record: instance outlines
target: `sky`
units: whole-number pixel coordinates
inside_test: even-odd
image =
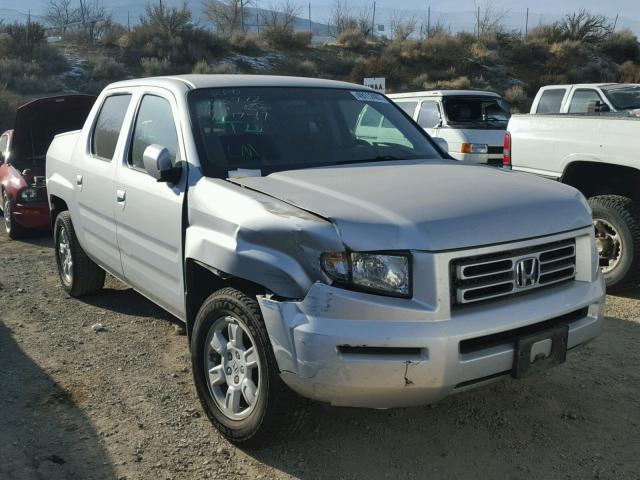
[[[542,21],[552,21],[558,19],[564,13],[585,8],[595,13],[601,13],[613,19],[619,14],[618,27],[629,27],[640,35],[640,0],[609,0],[605,2],[601,0],[488,0],[501,9],[510,10],[505,22],[509,29],[524,29],[527,7],[530,8],[529,27],[533,27]],[[453,30],[473,30],[473,20],[474,0],[376,0],[376,23],[388,24],[391,16],[395,14],[422,19],[426,18],[427,5],[431,7],[433,21],[439,21]],[[29,10],[34,16],[46,12],[47,0],[0,0],[0,20],[4,17],[6,21],[15,21],[15,14],[26,14]],[[148,0],[102,0],[106,8],[112,12],[118,21],[126,21],[126,12],[129,11],[132,19],[138,18]],[[319,22],[325,22],[329,19],[334,0],[311,0],[312,20]],[[355,10],[365,5],[371,5],[374,0],[348,0],[350,6]],[[301,6],[301,16],[306,17],[309,0],[292,0]],[[195,12],[201,8],[201,0],[188,0],[189,4]],[[265,8],[280,0],[257,0],[260,7]],[[183,0],[162,0],[168,4],[180,4]],[[482,6],[487,0],[478,0]]]

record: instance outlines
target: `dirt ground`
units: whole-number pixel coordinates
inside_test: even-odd
[[[522,381],[508,380],[451,397],[433,406],[382,411],[315,406],[306,430],[284,443],[245,451],[231,446],[215,432],[201,412],[191,377],[186,336],[177,335],[170,316],[136,293],[111,278],[102,294],[79,301],[67,297],[60,287],[53,261],[51,239],[42,236],[13,243],[0,233],[0,480],[257,478],[344,479],[494,478],[525,479],[640,479],[640,289],[626,298],[609,296],[605,334],[570,357],[565,365]],[[102,323],[107,330],[96,333],[91,325]]]

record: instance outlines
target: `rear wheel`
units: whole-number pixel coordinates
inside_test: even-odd
[[[619,288],[636,285],[640,282],[640,208],[629,198],[616,195],[602,195],[590,198],[589,202],[593,211],[593,221],[597,246],[603,275],[608,287]]]
[[[24,233],[24,229],[20,225],[16,223],[14,217],[10,200],[5,192],[2,199],[2,207],[5,230],[10,239],[18,239],[22,237]]]
[[[73,297],[78,297],[95,293],[104,287],[105,271],[92,261],[82,249],[78,242],[69,212],[65,211],[57,215],[54,230],[55,257],[61,282],[66,292]]]
[[[196,319],[191,340],[191,351],[194,379],[200,400],[211,422],[226,438],[235,443],[256,444],[287,436],[299,428],[305,418],[308,402],[288,388],[280,378],[277,365],[257,301],[234,288],[224,288],[211,295],[203,304]]]

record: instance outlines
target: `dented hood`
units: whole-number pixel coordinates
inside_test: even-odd
[[[447,161],[396,161],[358,164],[279,172],[265,177],[249,177],[231,180],[236,183],[266,194],[331,220],[335,225],[345,245],[354,250],[421,250],[438,251],[487,245],[553,234],[591,225],[590,210],[581,194],[571,187],[531,175],[505,171],[486,166]]]

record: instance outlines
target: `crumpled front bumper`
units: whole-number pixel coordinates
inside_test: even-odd
[[[552,289],[534,292],[518,297],[451,311],[450,318],[434,320],[439,315],[426,311],[412,300],[384,297],[345,290],[318,283],[313,286],[304,300],[297,302],[279,301],[259,296],[260,305],[283,380],[296,392],[312,399],[342,406],[386,408],[432,403],[452,393],[476,386],[510,374],[514,361],[514,344],[507,340],[499,344],[488,342],[485,349],[482,342],[471,342],[477,348],[461,350],[461,342],[482,338],[562,317],[569,325],[568,348],[572,349],[586,343],[598,335],[602,329],[605,291],[602,279],[599,275],[595,282],[574,281]]]

